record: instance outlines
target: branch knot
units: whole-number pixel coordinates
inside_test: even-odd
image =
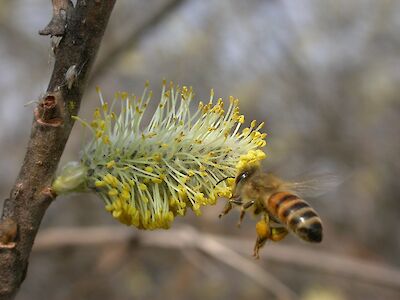
[[[71,11],[73,8],[73,3],[69,0],[52,0],[53,10],[53,16],[48,25],[43,29],[39,31],[39,35],[62,36],[64,35],[68,17],[71,15]]]

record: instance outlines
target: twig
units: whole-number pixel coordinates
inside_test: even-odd
[[[191,227],[187,227],[175,230],[150,232],[134,231],[121,227],[99,227],[95,228],[85,228],[79,229],[75,228],[53,229],[46,230],[39,235],[35,244],[34,250],[40,251],[68,246],[92,246],[100,244],[112,244],[132,240],[146,246],[155,246],[165,248],[178,248],[185,252],[187,248],[197,249],[226,264],[247,276],[275,295],[275,298],[284,300],[291,299],[297,299],[296,295],[286,286],[251,260],[244,257],[215,239],[212,235],[202,234]]]
[[[197,242],[198,247],[208,254],[230,266],[238,271],[243,273],[266,289],[274,294],[276,299],[297,299],[296,294],[280,281],[254,262],[249,259],[247,259],[230,248],[219,242],[211,236],[207,235],[203,235]]]
[[[97,64],[90,81],[95,82],[106,72],[108,68],[114,64],[121,56],[123,54],[130,49],[131,49],[151,30],[165,20],[165,18],[175,11],[178,6],[184,2],[184,0],[169,0],[162,8],[149,18],[142,24],[138,27],[133,30],[126,36],[124,38],[122,42],[116,45],[104,55],[104,58]]]
[[[40,35],[63,36],[65,32],[68,17],[69,17],[73,8],[73,3],[69,0],[52,0],[53,12],[53,16],[51,20],[47,26],[43,29],[38,31]]]
[[[261,258],[268,260],[274,260],[283,263],[303,267],[307,267],[317,271],[355,280],[357,280],[398,290],[400,290],[400,270],[387,265],[372,262],[355,258],[326,252],[318,250],[307,249],[299,246],[287,246],[275,244],[270,244],[266,246],[268,251],[264,250],[261,254]],[[253,242],[239,242],[235,239],[228,239],[224,237],[219,237],[218,240],[222,241],[240,253],[246,253]]]
[[[13,299],[25,277],[27,269],[29,255],[43,216],[55,195],[51,193],[50,185],[74,122],[70,117],[77,114],[83,93],[87,83],[87,78],[96,55],[111,12],[116,0],[87,1],[78,1],[75,8],[69,7],[66,15],[62,40],[57,48],[54,67],[45,97],[40,102],[35,111],[35,116],[32,126],[30,139],[24,161],[14,187],[11,192],[10,198],[5,200],[3,209],[2,222],[7,219],[17,223],[17,233],[14,239],[7,244],[15,243],[15,247],[0,247],[0,299]],[[64,85],[66,72],[71,65],[81,65],[86,62],[74,84],[70,90]],[[52,1],[54,3],[63,1]]]
[[[184,258],[191,264],[196,268],[202,272],[205,276],[210,276],[222,278],[223,277],[222,272],[222,270],[215,264],[214,259],[215,258],[210,257],[206,254],[197,249],[191,249],[185,248],[180,250]]]
[[[41,232],[35,244],[34,251],[44,251],[67,246],[78,246],[108,245],[112,243],[127,243],[133,240],[144,246],[155,246],[165,248],[197,248],[202,250],[203,238],[214,240],[223,246],[245,255],[250,255],[253,241],[222,237],[217,235],[203,234],[193,229],[171,229],[167,231],[144,232],[118,226],[110,227],[48,229]],[[346,278],[367,282],[393,289],[400,290],[400,270],[384,265],[345,256],[315,250],[311,250],[296,246],[287,246],[280,244],[269,244],[262,250],[261,259],[276,261],[280,263],[300,266]],[[187,238],[188,231],[192,237]]]

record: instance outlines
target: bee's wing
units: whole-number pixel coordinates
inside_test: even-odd
[[[290,181],[283,184],[285,188],[289,189],[303,197],[318,197],[324,194],[332,191],[336,189],[343,181],[341,177],[336,175],[330,174],[323,174],[319,175],[315,175],[311,178],[306,179],[297,181]]]

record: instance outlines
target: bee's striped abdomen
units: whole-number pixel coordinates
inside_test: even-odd
[[[322,239],[322,223],[318,215],[310,206],[307,202],[290,192],[277,192],[267,199],[267,209],[273,217],[277,219],[289,229],[295,233],[304,240],[311,242],[320,242]]]

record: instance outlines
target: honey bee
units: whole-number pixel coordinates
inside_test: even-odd
[[[321,242],[323,238],[323,229],[322,222],[316,211],[304,200],[297,194],[303,190],[315,188],[311,184],[316,182],[288,182],[281,179],[272,174],[263,172],[257,167],[251,167],[242,171],[236,178],[232,195],[219,217],[221,217],[226,214],[236,205],[241,206],[241,211],[238,225],[239,227],[246,213],[251,207],[256,215],[261,215],[261,219],[256,225],[257,239],[254,248],[254,256],[259,259],[259,249],[263,247],[267,240],[278,241],[282,240],[290,231],[301,239],[308,242],[317,243]]]

